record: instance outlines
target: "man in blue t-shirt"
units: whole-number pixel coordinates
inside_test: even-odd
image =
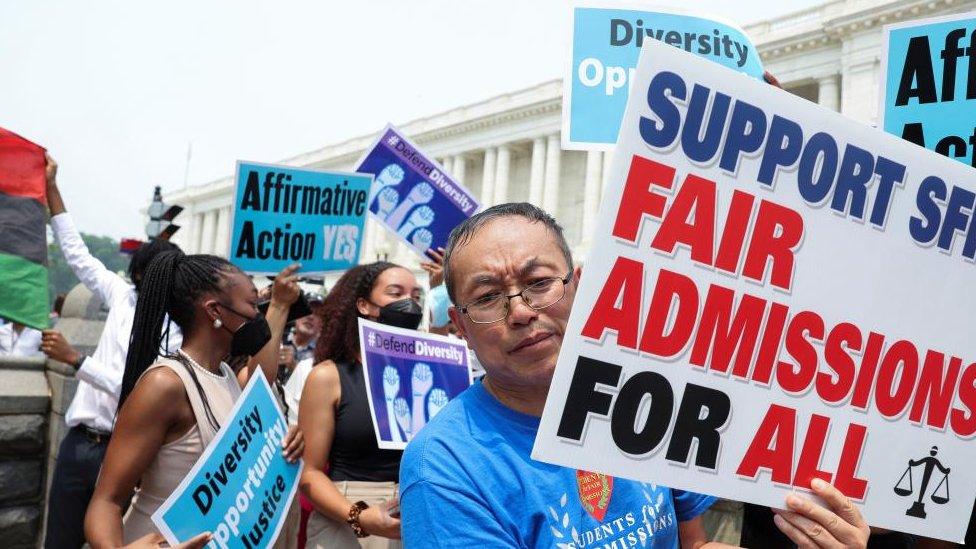
[[[416,436],[404,453],[400,471],[402,534],[406,547],[556,547],[567,548],[698,547],[707,543],[699,515],[714,502],[714,497],[537,462],[530,457],[581,271],[573,268],[570,251],[560,228],[553,218],[530,203],[497,205],[468,219],[453,231],[445,254],[444,274],[449,296],[459,306],[450,309],[451,319],[485,368],[486,376],[450,403]],[[829,485],[814,490],[832,505],[832,511],[791,496],[787,502],[791,510],[777,515],[777,525],[800,546],[864,547],[869,530],[855,507]]]

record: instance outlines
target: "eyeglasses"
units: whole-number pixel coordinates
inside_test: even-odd
[[[506,319],[511,309],[510,300],[516,297],[521,297],[525,304],[535,310],[540,310],[550,306],[561,300],[565,294],[565,287],[573,277],[571,272],[565,278],[553,277],[542,279],[527,286],[518,293],[507,295],[499,293],[491,293],[459,307],[459,311],[467,316],[473,322],[479,324],[489,324]]]

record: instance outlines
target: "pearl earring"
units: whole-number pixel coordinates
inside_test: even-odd
[[[215,329],[219,329],[222,325],[222,323],[220,319],[218,318],[213,321],[213,325]]]

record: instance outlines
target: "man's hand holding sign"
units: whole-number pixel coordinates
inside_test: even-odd
[[[801,496],[789,495],[786,500],[788,510],[776,510],[775,522],[778,527],[802,548],[811,547],[836,548],[847,547],[865,547],[870,533],[867,523],[859,511],[844,494],[835,487],[818,478],[810,482],[813,493],[829,506],[829,509],[820,506]]]
[[[971,245],[950,196],[970,192],[962,186],[973,177],[962,167],[675,49],[647,43],[623,124],[595,241],[604,243],[592,252],[568,329],[533,455],[545,461],[637,478],[776,507],[793,490],[811,490],[832,508],[828,511],[797,499],[776,522],[798,542],[857,544],[866,535],[865,524],[847,497],[864,507],[873,525],[961,540],[973,498],[974,474],[954,465],[966,461],[966,441],[976,434],[976,363],[964,353],[971,345],[954,323],[972,304],[964,290],[971,268],[961,257]],[[895,486],[914,468],[927,479],[911,488]],[[948,494],[948,472],[965,493]],[[940,470],[919,459],[930,451]],[[935,254],[929,247],[936,242],[950,254]],[[837,488],[817,488],[819,478]]]

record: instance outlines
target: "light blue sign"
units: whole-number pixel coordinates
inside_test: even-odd
[[[879,124],[885,131],[946,156],[976,167],[976,100],[976,17],[970,14],[912,22],[885,27],[884,72]]]
[[[643,42],[654,39],[675,46],[749,75],[761,79],[764,72],[757,50],[743,31],[732,24],[676,12],[596,7],[577,5],[573,15],[573,36],[570,71],[564,81],[562,148],[576,150],[609,150],[616,143],[628,96],[629,84],[633,78]]]
[[[452,229],[475,213],[479,207],[478,201],[463,185],[444,172],[442,167],[423,153],[394,127],[388,126],[360,161],[357,172],[375,175],[375,181],[369,196],[369,213],[418,254],[428,260],[427,250],[445,246]]]
[[[151,518],[172,546],[204,532],[214,535],[207,547],[225,549],[233,548],[250,549],[270,547],[278,536],[295,493],[303,462],[289,464],[284,458],[281,444],[288,427],[265,378],[259,369],[241,395],[228,419],[182,483]]]
[[[233,226],[229,260],[248,274],[275,274],[292,263],[301,262],[303,275],[345,270],[357,264],[362,244],[364,225],[372,179],[371,175],[305,169],[269,164],[260,164],[240,161],[237,168]]]

